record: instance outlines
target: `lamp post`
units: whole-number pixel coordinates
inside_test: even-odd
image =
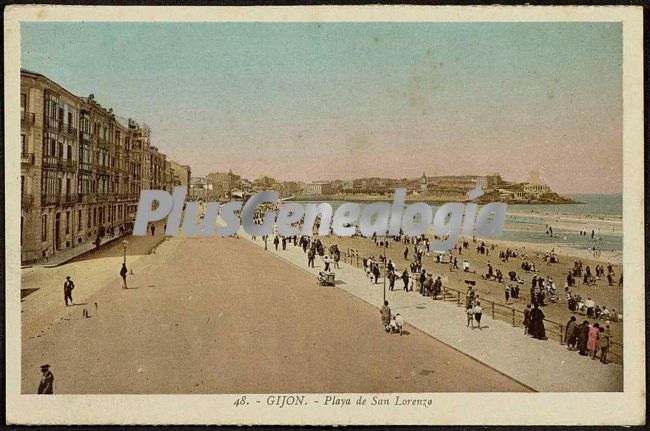
[[[128,242],[127,240],[123,240],[122,243],[121,242],[124,252],[124,258],[123,263],[126,264],[126,254]]]

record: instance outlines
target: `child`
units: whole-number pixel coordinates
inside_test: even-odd
[[[395,317],[395,323],[397,327],[397,331],[398,331],[401,337],[402,333],[404,322],[403,318],[398,312]]]
[[[467,306],[466,310],[467,318],[467,327],[469,327],[471,323],[472,329],[474,326],[474,308],[470,302]]]

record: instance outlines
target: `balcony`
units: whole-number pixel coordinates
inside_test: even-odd
[[[21,111],[21,126],[28,127],[32,126],[35,122],[35,113],[25,111]]]
[[[110,142],[107,140],[101,137],[98,137],[97,142],[100,147],[104,147],[108,148],[110,146]]]
[[[52,156],[43,156],[42,164],[43,168],[48,169],[58,169],[60,164],[60,159],[56,157]]]
[[[79,167],[81,171],[90,172],[94,171],[93,170],[93,163],[83,162],[84,161],[80,162]]]
[[[65,206],[69,206],[74,204],[78,202],[78,195],[76,194],[66,194],[60,196],[60,201],[61,205]]]
[[[60,195],[56,194],[42,194],[41,197],[41,203],[43,206],[54,205],[58,205],[60,200]]]
[[[68,159],[61,159],[60,162],[61,169],[65,171],[75,171],[77,166],[76,160]]]
[[[33,206],[34,199],[34,195],[27,195],[23,194],[21,197],[21,206],[23,209],[30,208]]]
[[[33,165],[34,163],[34,154],[32,153],[21,153],[21,164]]]
[[[109,175],[110,173],[110,169],[108,166],[102,165],[97,165],[96,168],[97,173],[100,174],[105,175]]]
[[[83,203],[92,203],[96,202],[97,198],[95,194],[82,194],[81,197],[80,201]]]
[[[72,126],[68,124],[69,125],[64,125],[63,128],[62,132],[73,138],[78,139],[78,129],[77,129]]]

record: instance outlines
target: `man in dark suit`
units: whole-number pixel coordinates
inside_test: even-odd
[[[53,382],[54,378],[53,374],[49,370],[49,363],[41,366],[42,377],[38,389],[38,394],[53,394]]]

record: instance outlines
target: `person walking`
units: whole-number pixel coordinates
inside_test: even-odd
[[[404,285],[404,290],[408,292],[409,282],[409,275],[406,268],[404,270],[401,277]]]
[[[596,360],[596,355],[599,349],[599,344],[600,328],[598,323],[594,323],[592,327],[589,328],[587,345],[587,349],[592,360]]]
[[[49,369],[50,368],[49,364],[43,364],[40,368],[42,375],[39,385],[37,393],[42,394],[48,395],[49,394],[53,394],[53,383],[54,377],[52,373]]]
[[[75,286],[70,276],[66,276],[66,280],[64,283],[64,301],[66,306],[68,306],[68,301],[70,301],[70,305],[73,305],[72,292]]]
[[[151,235],[154,236],[155,234],[155,226],[153,223],[151,226]]]
[[[510,285],[506,285],[504,293],[505,293],[505,299],[507,305],[509,302],[511,291]]]
[[[480,304],[481,304],[479,300],[477,302],[473,309],[474,315],[474,319],[477,323],[479,331],[480,330],[482,330],[481,323],[482,313],[483,315],[483,309]]]
[[[600,342],[601,355],[600,362],[604,364],[608,364],[607,358],[607,354],[609,350],[610,346],[611,336],[610,326],[607,324],[605,328],[600,328],[600,338],[599,342]]]
[[[530,325],[531,317],[530,319],[531,311],[531,306],[529,303],[524,311],[524,321],[523,319],[524,333],[525,335],[530,333],[529,328],[530,330]]]
[[[393,291],[394,290],[395,282],[397,277],[395,271],[391,270],[388,275],[389,285],[389,290]]]
[[[472,303],[468,304],[466,308],[467,322],[467,327],[470,327],[470,323],[472,328],[474,328],[474,308],[472,304],[470,304]]]
[[[577,339],[577,324],[575,316],[571,316],[570,320],[567,322],[565,336],[565,340],[567,347],[569,351],[575,350],[575,347]]]
[[[380,311],[381,315],[381,321],[386,331],[389,331],[389,327],[391,319],[391,310],[389,306],[389,302],[388,301],[384,301],[384,305],[382,307]]]
[[[307,254],[308,260],[308,267],[310,267],[314,268],[315,252],[313,248],[310,248],[310,249]]]
[[[543,321],[545,316],[543,312],[539,309],[539,305],[536,303],[531,311],[531,319],[529,332],[535,339],[542,340],[546,339],[545,332],[544,322]]]
[[[579,354],[583,356],[587,356],[587,348],[590,326],[589,328],[589,323],[586,319],[578,328],[578,335],[577,342]]]
[[[120,275],[123,280],[123,288],[125,289],[129,288],[127,286],[127,275],[128,271],[125,263],[123,263],[120,271]]]
[[[276,237],[275,235],[274,239],[273,244],[274,242],[275,250],[278,251],[278,248],[280,241],[277,235]]]

